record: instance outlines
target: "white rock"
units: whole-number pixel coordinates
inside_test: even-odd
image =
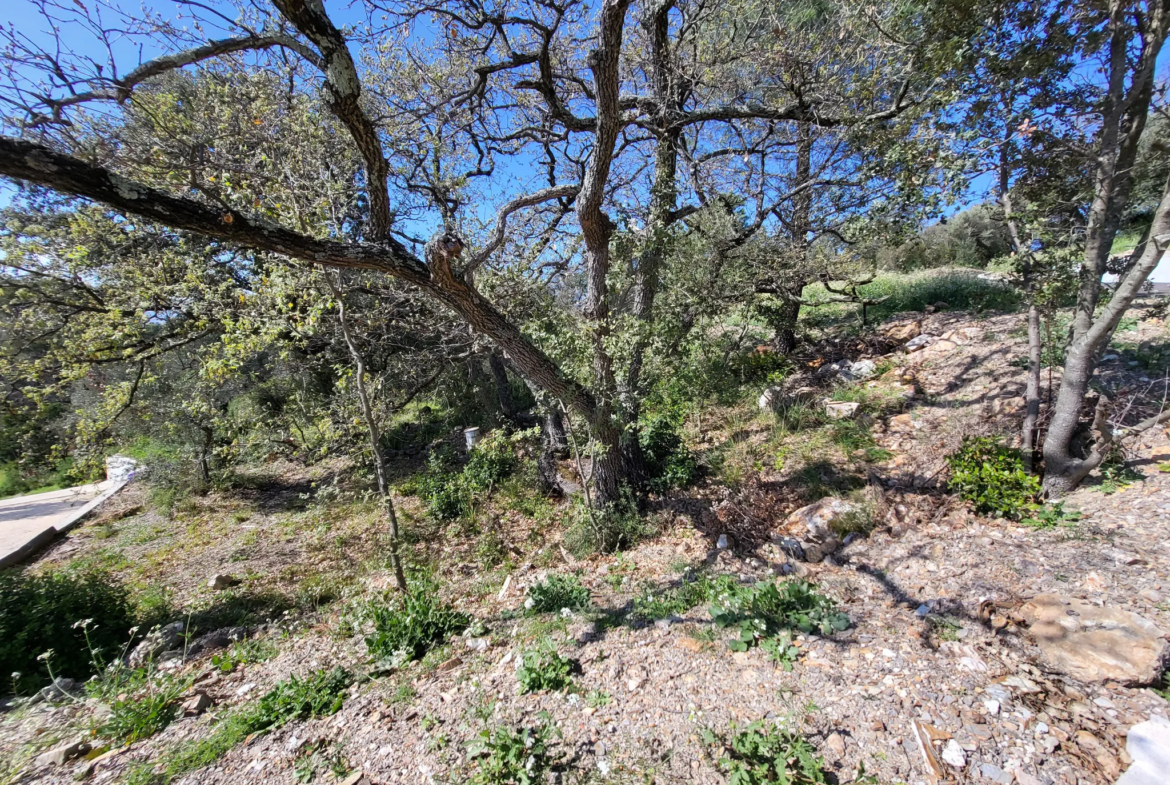
[[[718,536],[717,544],[717,548],[723,550],[727,549],[729,546],[729,542],[726,534],[722,534]]]
[[[994,716],[999,714],[1001,707],[1001,705],[999,701],[992,699],[987,699],[982,702],[984,707],[988,713]]]
[[[1127,735],[1126,750],[1133,762],[1118,781],[1116,785],[1165,785],[1165,774],[1170,771],[1170,721],[1163,717],[1155,715],[1150,720],[1131,727]]]
[[[825,409],[826,415],[832,419],[850,419],[855,416],[860,406],[858,402],[844,402],[830,401],[825,404]]]
[[[945,762],[956,768],[963,768],[966,764],[966,759],[964,751],[957,741],[950,739],[945,746],[942,752],[942,757]]]
[[[921,334],[910,340],[904,346],[905,350],[909,352],[913,352],[923,348],[938,340],[938,337],[927,334]]]
[[[208,587],[214,590],[222,590],[239,584],[240,580],[233,576],[228,574],[218,574],[211,577],[207,582]]]

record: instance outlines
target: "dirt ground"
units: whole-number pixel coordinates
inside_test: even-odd
[[[1150,433],[1131,451],[1126,475],[1095,476],[1065,502],[1084,516],[1075,523],[1043,531],[973,514],[939,484],[945,457],[967,433],[1012,433],[1022,408],[1022,316],[918,315],[923,332],[948,337],[948,345],[880,358],[890,369],[872,385],[896,384],[904,402],[881,410],[872,423],[874,445],[835,457],[815,480],[833,486],[832,470],[856,476],[892,511],[869,537],[856,539],[820,564],[792,562],[773,541],[788,514],[807,499],[810,458],[787,446],[731,488],[710,480],[686,496],[657,505],[663,533],[618,556],[573,560],[557,546],[557,511],[528,536],[509,533],[521,557],[513,569],[480,569],[470,544],[423,539],[415,545],[435,557],[444,591],[459,608],[485,622],[491,646],[475,651],[461,638],[402,672],[360,682],[337,714],[249,739],[211,766],[178,781],[187,784],[303,782],[308,751],[332,748],[371,783],[458,782],[467,768],[467,745],[483,728],[530,725],[545,711],[560,732],[566,782],[724,782],[701,732],[762,719],[783,720],[812,739],[839,783],[850,782],[861,766],[880,783],[928,783],[933,779],[915,739],[914,723],[963,749],[964,766],[945,769],[954,781],[1060,785],[1112,783],[1129,762],[1124,749],[1128,728],[1170,708],[1155,689],[1082,683],[1047,668],[1013,611],[1036,594],[1056,592],[1136,612],[1170,632],[1170,472],[1170,443],[1164,430]],[[382,525],[370,504],[306,501],[344,467],[285,468],[284,483],[203,498],[169,518],[145,505],[142,487],[53,547],[40,564],[95,563],[218,621],[248,615],[256,637],[272,642],[279,655],[223,674],[202,657],[182,666],[216,702],[206,715],[182,720],[93,767],[91,782],[119,782],[138,763],[206,735],[216,719],[289,675],[340,664],[361,672],[369,667],[362,634],[348,623],[351,604],[389,585]],[[801,637],[802,659],[788,672],[756,650],[732,654],[703,607],[658,623],[605,623],[648,584],[668,586],[684,568],[701,565],[746,579],[801,574],[840,603],[853,625],[834,637]],[[1116,358],[1104,361],[1100,375],[1129,423],[1148,415],[1166,396],[1166,324],[1149,319],[1118,335]],[[25,706],[0,715],[0,754],[27,757],[87,729],[94,706],[84,702]],[[518,651],[547,635],[582,664],[575,691],[521,695],[514,672]],[[525,588],[551,571],[579,570],[596,611],[535,620],[519,616]],[[770,437],[754,412],[698,425],[696,445],[763,444]],[[73,783],[77,765],[34,768],[16,782]],[[243,577],[239,589],[216,593],[205,584],[217,572]]]

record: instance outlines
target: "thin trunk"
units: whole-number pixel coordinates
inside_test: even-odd
[[[365,361],[350,332],[346,317],[344,298],[339,288],[327,272],[326,280],[338,304],[338,315],[344,338],[355,367],[355,383],[357,395],[369,438],[375,472],[377,489],[387,515],[390,528],[390,560],[398,588],[404,592],[407,588],[407,581],[399,552],[400,540],[399,524],[387,480],[385,463],[380,444],[382,434],[372,407],[365,382],[366,370]]]
[[[999,173],[1000,197],[1013,251],[1021,260],[1021,272],[1027,303],[1028,365],[1025,394],[1025,414],[1021,428],[1021,439],[1026,471],[1034,473],[1038,437],[1037,428],[1040,410],[1041,338],[1040,313],[1036,300],[1031,250],[1022,244],[1014,214],[1010,190],[1010,176],[1007,139],[1001,147]],[[1009,135],[1014,123],[1008,122]]]
[[[1136,64],[1131,59],[1130,43],[1133,36],[1128,6],[1115,0],[1109,4],[1109,47],[1108,82],[1102,108],[1102,124],[1094,166],[1094,196],[1089,207],[1085,232],[1085,245],[1072,332],[1074,342],[1093,328],[1093,317],[1100,298],[1102,277],[1133,185],[1133,168],[1153,93],[1155,63],[1166,38],[1167,12],[1154,13],[1146,20],[1141,52]]]

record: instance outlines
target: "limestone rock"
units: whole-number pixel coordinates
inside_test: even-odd
[[[885,327],[882,331],[885,336],[893,340],[906,342],[917,337],[921,334],[921,322],[917,320],[910,320],[896,323]]]
[[[62,765],[66,762],[85,754],[91,749],[90,745],[82,739],[77,739],[60,745],[38,756],[35,761],[36,767],[45,767],[53,765]]]
[[[785,525],[794,528],[803,533],[807,539],[822,543],[835,539],[832,523],[856,511],[856,505],[846,500],[835,497],[827,497],[795,511],[786,520]]]
[[[906,343],[903,348],[908,352],[914,352],[922,349],[938,340],[938,337],[927,334],[920,334]]]
[[[825,410],[827,415],[832,419],[850,419],[855,416],[860,406],[858,402],[840,402],[830,401],[825,404]]]
[[[139,667],[165,652],[177,650],[181,645],[185,629],[185,622],[177,621],[151,631],[142,642],[135,647],[128,657],[128,664],[133,667]]]
[[[1114,681],[1131,685],[1149,684],[1157,680],[1163,671],[1168,647],[1161,630],[1151,621],[1134,613],[1113,607],[1099,607],[1081,600],[1054,594],[1038,595],[1021,609],[1021,615],[1029,624],[1031,633],[1049,664],[1063,673],[1086,682]]]
[[[216,591],[232,587],[240,583],[240,579],[228,574],[218,574],[211,577],[208,582],[208,587]]]
[[[211,697],[203,692],[197,692],[182,704],[183,716],[190,717],[201,715],[211,707],[214,703]]]

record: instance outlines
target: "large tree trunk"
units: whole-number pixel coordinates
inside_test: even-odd
[[[1100,354],[1110,340],[1117,325],[1170,245],[1170,178],[1168,180],[1151,225],[1134,253],[1137,261],[1119,283],[1116,291],[1101,313],[1079,337],[1075,338],[1067,351],[1062,382],[1053,409],[1053,414],[1044,443],[1045,474],[1044,487],[1050,496],[1059,496],[1072,489],[1108,456],[1104,448],[1095,447],[1083,458],[1073,454],[1073,442],[1080,420],[1080,413]]]
[[[773,341],[773,347],[776,352],[782,355],[790,355],[796,348],[798,343],[797,338],[797,326],[801,304],[797,301],[786,296],[782,296],[782,300],[771,325],[775,333]],[[801,292],[797,291],[795,297],[799,297]]]

